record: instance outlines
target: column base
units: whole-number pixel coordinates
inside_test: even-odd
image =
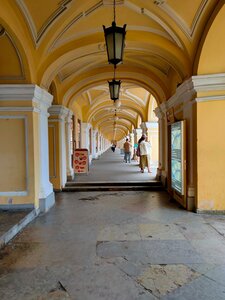
[[[163,171],[162,172],[160,178],[161,181],[164,187],[167,187],[167,173]]]
[[[39,199],[39,204],[40,212],[42,213],[46,213],[53,205],[54,207],[55,201],[55,195],[53,191],[51,194],[50,194],[45,198]]]
[[[187,209],[188,211],[192,211],[195,212],[196,210],[195,201],[195,197],[189,197],[188,195],[187,200]]]

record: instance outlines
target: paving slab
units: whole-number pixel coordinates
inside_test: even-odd
[[[114,300],[122,299],[126,300],[185,299],[195,300],[204,299],[224,299],[224,275],[225,239],[219,230],[212,226],[224,221],[216,216],[204,216],[184,211],[178,204],[170,201],[169,195],[165,192],[83,192],[74,194],[62,193],[56,195],[56,204],[49,213],[38,217],[31,223],[12,241],[5,248],[0,251],[0,300],[45,300],[49,299],[96,300]]]

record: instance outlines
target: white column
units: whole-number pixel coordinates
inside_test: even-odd
[[[164,122],[165,122],[164,118],[164,114],[158,107],[155,111],[156,114],[158,118],[159,136],[159,167],[162,171],[163,170],[165,165],[164,162],[164,146],[165,142],[164,131]]]
[[[93,159],[97,159],[98,155],[97,153],[97,149],[95,148],[97,148],[96,137],[98,132],[95,128],[92,132],[93,133],[92,138],[92,155]]]
[[[101,155],[102,151],[101,153],[101,135],[99,132],[98,137],[98,155]]]
[[[134,134],[134,143],[137,144],[139,139],[140,139],[140,138],[142,134],[142,129],[138,128],[133,130]]]
[[[67,153],[66,158],[67,176],[67,180],[72,180],[74,177],[74,171],[72,167],[71,158],[71,154],[72,148],[71,141],[72,127],[71,129],[72,123],[72,117],[73,113],[70,109],[68,112],[68,114],[66,117],[66,155]]]
[[[40,163],[39,167],[40,171],[39,186],[39,200],[40,208],[41,212],[46,212],[50,207],[54,205],[55,201],[53,190],[53,186],[49,180],[49,158],[48,135],[48,109],[50,106],[53,99],[53,96],[48,93],[44,90],[37,86],[35,86],[34,95],[33,101],[36,102],[39,109],[39,159]]]
[[[89,123],[83,123],[82,121],[81,126],[81,148],[85,148],[89,150],[89,130],[91,126]]]
[[[131,146],[132,144],[131,153],[131,157],[133,160],[134,156],[134,133],[130,133],[129,135]]]
[[[85,148],[88,149],[89,157],[89,163],[91,163],[92,159],[92,155],[90,154],[89,147],[90,142],[89,137],[89,129],[91,128],[91,124],[87,123],[83,123],[82,121],[81,126],[81,148]]]
[[[61,168],[60,169],[60,175],[61,187],[64,187],[67,181],[67,170],[66,151],[66,144],[65,125],[65,119],[69,112],[69,109],[61,105],[53,105],[49,108],[49,112],[51,116],[56,116],[58,117],[57,121],[59,122],[59,151],[60,155],[59,159]]]

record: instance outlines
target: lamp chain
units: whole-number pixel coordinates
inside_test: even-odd
[[[114,0],[114,22],[116,22],[116,0]]]

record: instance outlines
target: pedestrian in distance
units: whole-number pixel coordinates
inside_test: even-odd
[[[127,162],[131,163],[131,150],[132,146],[131,143],[130,143],[128,138],[126,138],[126,142],[124,144],[124,157],[126,164]]]

